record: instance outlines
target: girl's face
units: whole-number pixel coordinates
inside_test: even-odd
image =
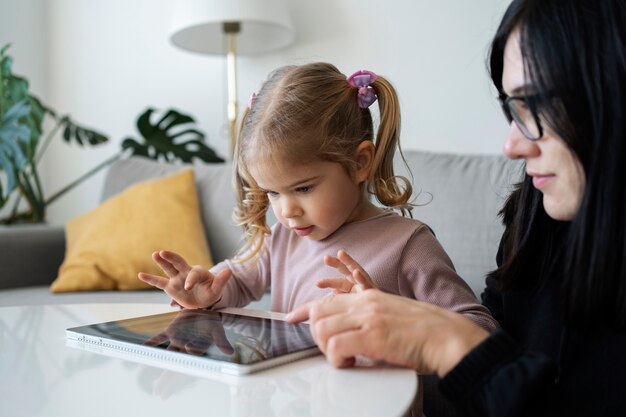
[[[581,204],[585,186],[585,178],[583,169],[579,160],[573,152],[560,137],[550,130],[545,121],[541,121],[544,134],[536,141],[529,140],[523,135],[515,122],[511,122],[504,146],[504,154],[511,159],[524,159],[526,163],[526,172],[532,179],[534,187],[543,192],[543,202],[544,208],[549,216],[557,220],[568,221],[574,218]],[[504,92],[510,97],[529,95],[537,93],[532,84],[524,79],[524,66],[519,43],[519,31],[514,31],[509,38],[505,47],[502,83]]]
[[[284,163],[270,164],[260,167],[256,165],[251,168],[251,173],[260,188],[266,192],[275,215],[282,225],[291,230],[300,237],[306,237],[312,240],[322,240],[329,236],[346,223],[364,219],[372,215],[372,205],[367,201],[359,184],[363,181],[350,175],[340,163],[317,161],[303,165]]]

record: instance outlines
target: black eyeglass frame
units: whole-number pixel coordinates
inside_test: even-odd
[[[525,138],[531,141],[537,141],[542,137],[544,132],[537,109],[539,103],[544,99],[544,95],[540,94],[521,96],[509,96],[502,92],[498,98],[505,116],[509,123],[514,121]],[[513,101],[521,101],[530,111],[537,128],[538,132],[537,136],[532,135],[524,122],[511,104]]]

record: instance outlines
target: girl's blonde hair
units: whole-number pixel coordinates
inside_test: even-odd
[[[247,240],[238,255],[240,261],[246,261],[256,256],[262,248],[265,236],[271,233],[266,221],[266,214],[269,204],[267,196],[257,185],[248,168],[259,161],[267,162],[287,160],[295,164],[304,164],[317,160],[341,163],[350,174],[356,170],[355,151],[360,142],[374,139],[373,121],[369,108],[360,109],[357,98],[358,90],[347,82],[346,77],[333,65],[326,63],[313,63],[305,65],[281,67],[271,73],[243,116],[237,138],[234,157],[234,183],[237,199],[237,205],[233,217],[236,223],[243,227]],[[396,147],[401,152],[399,145],[400,121],[399,103],[395,89],[385,78],[378,76],[372,85],[377,95],[380,114],[380,124],[376,135],[373,167],[367,182],[367,191],[386,207],[400,210],[403,215],[410,215],[412,206],[409,202],[412,192],[411,182],[405,178],[394,175],[393,160]]]

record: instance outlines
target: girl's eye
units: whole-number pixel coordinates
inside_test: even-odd
[[[276,197],[278,194],[277,192],[271,191],[265,191],[266,195],[270,198]]]
[[[312,191],[313,187],[312,185],[308,185],[304,186],[298,187],[296,189],[296,192],[301,193],[307,193],[311,191]]]

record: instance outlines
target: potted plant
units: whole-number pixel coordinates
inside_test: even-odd
[[[224,162],[205,142],[205,135],[195,127],[195,122],[192,117],[172,109],[166,110],[156,122],[152,121],[155,110],[149,107],[139,116],[136,123],[141,139],[137,140],[129,137],[122,141],[119,152],[58,191],[47,196],[42,188],[38,170],[38,163],[52,140],[60,135],[66,143],[76,143],[82,146],[96,146],[110,141],[107,136],[97,131],[77,124],[68,115],[60,116],[29,92],[28,80],[12,73],[12,59],[6,53],[9,44],[0,50],[0,209],[11,203],[9,215],[0,219],[0,224],[45,222],[46,207],[89,177],[121,157],[136,155],[157,160],[192,162],[195,157],[206,162]],[[43,137],[43,126],[45,117],[53,119],[54,127]]]

